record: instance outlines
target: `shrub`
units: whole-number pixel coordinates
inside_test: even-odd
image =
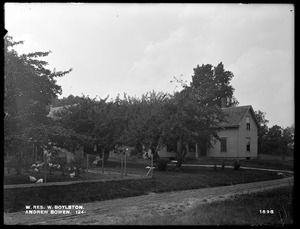
[[[15,170],[16,174],[20,175],[22,171],[22,159],[20,155],[15,155],[12,157],[8,158],[5,165],[8,170],[9,171],[13,169]]]
[[[241,167],[240,166],[239,160],[235,160],[234,163],[234,168],[232,169],[237,170]]]
[[[222,170],[226,169],[225,168],[225,160],[223,160],[222,165]]]
[[[159,171],[166,171],[167,169],[167,165],[168,161],[164,159],[160,159],[158,160],[157,161],[157,167]]]
[[[80,171],[81,171],[85,169],[86,169],[86,163],[84,158],[79,156],[75,156],[75,158],[70,162],[70,166],[73,170],[71,171],[75,171],[75,177],[79,177]]]

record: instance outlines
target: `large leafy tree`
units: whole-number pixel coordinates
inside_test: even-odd
[[[266,134],[264,143],[265,145],[264,149],[264,153],[269,154],[278,155],[282,157],[283,160],[287,155],[292,155],[294,150],[294,126],[292,125],[291,127],[283,128],[277,125],[275,125],[270,128],[269,129],[267,134]]]
[[[22,115],[32,121],[44,122],[46,113],[45,107],[50,104],[51,100],[61,93],[61,87],[56,84],[55,77],[61,77],[70,72],[72,69],[65,71],[60,71],[56,72],[55,70],[51,71],[45,67],[48,63],[40,59],[49,55],[52,52],[37,52],[20,55],[12,48],[16,45],[23,44],[23,40],[15,43],[10,35],[5,37],[4,57],[5,61],[4,83],[5,95],[4,104],[6,115],[11,116]]]
[[[189,86],[194,90],[194,92],[203,105],[211,106],[216,105],[221,106],[221,98],[227,98],[228,102],[228,106],[238,105],[238,101],[236,99],[233,95],[234,89],[230,84],[231,79],[234,77],[233,73],[225,70],[222,61],[217,66],[213,66],[209,64],[204,65],[200,66],[198,65],[194,70],[194,74],[192,77],[192,81]]]
[[[186,146],[190,143],[199,143],[210,148],[211,144],[211,141],[218,139],[218,127],[220,123],[224,121],[224,114],[221,108],[221,101],[223,98],[227,98],[227,106],[233,106],[238,104],[238,101],[233,97],[234,88],[229,84],[234,75],[230,71],[226,71],[221,61],[215,68],[210,64],[194,67],[194,75],[192,76],[192,80],[189,86],[185,83],[181,81],[178,81],[184,89],[181,92],[175,93],[169,108],[170,111],[168,120],[165,124],[165,136],[166,142],[179,146],[180,147],[173,147],[176,149],[177,161],[177,167],[181,166],[187,153]]]
[[[198,99],[192,88],[186,86],[185,89],[173,95],[152,92],[143,95],[141,99],[136,99],[130,100],[132,105],[131,113],[132,115],[124,135],[127,143],[131,143],[131,145],[136,146],[140,144],[155,151],[167,145],[172,145],[176,153],[177,165],[179,169],[187,154],[187,145],[191,143],[210,142],[210,140],[218,138],[216,128],[223,117],[222,110],[217,106],[212,106],[208,107],[201,104]]]
[[[187,153],[187,145],[190,143],[201,143],[207,146],[213,140],[218,139],[218,124],[224,120],[224,115],[220,107],[221,103],[221,98],[225,97],[229,98],[229,105],[235,105],[239,102],[233,97],[234,88],[229,84],[234,74],[228,71],[225,71],[222,62],[216,67],[209,65],[203,65],[194,69],[194,74],[190,87],[181,81],[177,80],[177,83],[181,83],[183,90],[172,95],[159,95],[152,93],[148,100],[144,98],[136,103],[136,107],[135,116],[129,124],[128,132],[127,136],[135,136],[130,139],[139,139],[140,142],[151,142],[152,146],[159,148],[168,144],[174,145],[174,150],[176,151],[177,167],[181,166]]]
[[[258,136],[258,152],[259,154],[264,152],[265,147],[266,135],[268,132],[268,128],[267,124],[269,123],[269,120],[266,119],[266,113],[259,110],[257,111],[255,111],[255,115],[258,122],[260,126],[259,125]]]
[[[46,68],[48,63],[40,59],[49,55],[51,51],[45,52],[37,52],[19,55],[14,49],[15,45],[23,44],[23,41],[15,42],[11,36],[5,36],[4,41],[4,113],[5,111],[4,125],[5,149],[7,154],[10,150],[10,155],[20,155],[28,145],[29,141],[32,137],[29,133],[34,133],[27,130],[36,128],[40,129],[40,127],[48,124],[48,120],[46,116],[48,113],[46,107],[50,104],[51,100],[61,93],[61,87],[56,84],[55,77],[61,77],[70,72],[72,69],[65,71],[52,71]]]
[[[151,149],[153,153],[157,156],[157,150],[162,142],[160,141],[163,130],[163,126],[165,121],[169,118],[167,113],[166,106],[170,101],[170,95],[166,93],[152,91],[147,93],[143,94],[141,98],[130,97],[126,97],[127,104],[130,104],[130,113],[129,115],[130,117],[123,136],[123,141],[128,145],[135,147],[136,152],[141,152],[145,149]]]
[[[97,101],[96,98],[92,99],[88,97],[82,96],[75,105],[66,107],[55,113],[54,122],[57,125],[70,130],[81,135],[83,135],[93,139],[93,144],[97,144],[97,153],[100,153],[103,148],[108,155],[109,150],[112,149],[115,144],[119,143],[123,134],[128,118],[126,117],[128,112],[122,101],[118,98],[115,101],[107,102],[107,98]],[[85,148],[86,152],[90,153],[94,152],[94,148],[91,145]]]
[[[295,132],[294,127],[294,123],[293,125],[284,129],[283,130],[282,136],[283,140],[282,139],[284,148],[283,146],[282,156],[283,158],[288,155],[293,156],[294,150],[294,134]]]
[[[219,106],[208,106],[201,104],[197,95],[192,88],[187,87],[180,92],[176,93],[166,108],[167,110],[168,117],[163,124],[162,138],[164,143],[173,145],[176,152],[177,166],[178,168],[183,163],[187,153],[187,145],[192,143],[196,144],[202,142],[209,143],[213,140],[218,139],[217,130],[219,123],[223,121],[224,115]]]
[[[160,118],[163,111],[165,102],[167,98],[167,94],[161,93],[157,93],[153,91],[143,94],[141,98],[129,97],[125,97],[125,100],[130,110],[129,114],[130,118],[127,126],[125,131],[126,131],[128,137],[126,141],[131,145],[135,145],[136,143],[140,142],[150,147],[154,145],[153,141],[156,136],[153,129],[156,129],[159,133],[157,126],[159,126],[161,122]]]

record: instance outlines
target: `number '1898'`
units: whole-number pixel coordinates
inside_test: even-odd
[[[274,210],[270,209],[272,210],[259,210],[260,214],[274,214]]]

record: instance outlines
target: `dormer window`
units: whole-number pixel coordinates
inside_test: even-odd
[[[246,117],[246,129],[249,130],[250,130],[250,118],[248,117]]]

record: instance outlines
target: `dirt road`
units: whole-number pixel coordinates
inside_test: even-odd
[[[90,203],[85,203],[81,205],[84,209],[85,213],[81,214],[76,214],[75,210],[71,210],[70,214],[25,214],[25,212],[8,213],[4,213],[4,224],[16,224],[29,225],[38,224],[73,225],[77,224],[84,225],[99,225],[120,224],[124,224],[140,217],[179,213],[185,211],[198,205],[229,198],[241,194],[256,192],[269,189],[273,189],[277,187],[287,186],[294,183],[294,177],[290,177],[282,179],[244,184],[201,189],[189,190],[156,194],[152,193],[148,195],[127,198],[101,201]]]

